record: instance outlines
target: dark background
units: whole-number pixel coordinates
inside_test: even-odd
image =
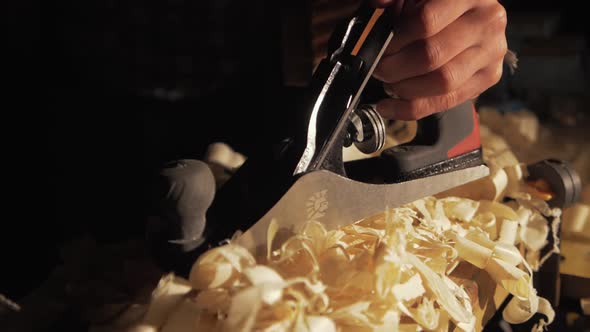
[[[20,195],[28,202],[3,233],[19,243],[6,245],[4,266],[10,266],[11,273],[3,273],[0,291],[16,300],[42,281],[57,262],[59,244],[80,234],[89,233],[101,241],[113,241],[142,235],[145,217],[149,212],[149,179],[163,162],[177,158],[200,158],[209,142],[225,141],[246,155],[269,140],[281,137],[289,128],[291,110],[301,88],[287,85],[290,60],[285,47],[307,43],[312,33],[304,29],[286,31],[284,22],[309,22],[311,4],[303,0],[279,1],[196,0],[139,1],[133,0],[69,1],[24,4],[10,20],[17,28],[7,31],[16,46],[16,61],[8,63],[9,71],[15,74],[11,83],[23,103],[36,102],[35,112],[23,114],[43,137],[24,153],[35,162],[34,181],[48,175],[49,183],[40,182]],[[521,53],[544,59],[581,59],[574,68],[586,81],[555,89],[551,77],[533,91],[528,91],[527,77],[513,84],[507,78],[483,99],[490,103],[501,103],[515,99],[528,103],[539,103],[537,96],[551,94],[587,97],[588,21],[580,1],[501,1],[508,8],[510,45]],[[528,19],[545,28],[546,33],[521,34]],[[533,61],[535,72],[549,71],[546,66]],[[512,25],[513,18],[522,25]]]

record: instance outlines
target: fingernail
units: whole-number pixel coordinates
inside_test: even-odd
[[[390,98],[395,99],[401,99],[394,91],[391,86],[387,85],[384,85],[384,90],[385,92]]]

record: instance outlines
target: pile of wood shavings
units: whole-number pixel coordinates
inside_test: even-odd
[[[550,227],[557,229],[561,210],[549,208],[545,202],[535,197],[523,183],[527,170],[517,159],[504,139],[482,125],[482,142],[485,160],[491,171],[489,177],[433,197],[428,197],[337,230],[326,230],[321,223],[303,221],[298,233],[281,245],[273,244],[275,228],[269,228],[267,257],[254,257],[245,249],[233,243],[206,252],[194,265],[188,281],[170,274],[163,277],[152,294],[150,304],[136,304],[111,324],[93,327],[92,331],[193,331],[198,330],[225,331],[393,331],[448,330],[471,331],[480,329],[473,312],[478,302],[478,294],[454,272],[466,265],[484,272],[500,287],[514,295],[503,313],[503,319],[515,324],[527,321],[537,312],[544,314],[548,320],[542,320],[532,329],[540,331],[553,320],[554,314],[548,302],[537,295],[532,283],[532,275],[548,256],[540,257],[541,249],[546,245]],[[555,244],[553,252],[559,251]]]
[[[466,261],[488,272],[493,280],[515,296],[504,313],[504,318],[511,323],[522,323],[540,310],[552,320],[552,311],[547,300],[537,297],[531,282],[531,268],[520,269],[519,265],[529,266],[514,245],[519,233],[515,231],[526,214],[522,208],[518,213],[505,205],[489,201],[478,202],[459,198],[437,199],[430,197],[338,230],[326,231],[320,223],[310,222],[303,225],[301,231],[268,256],[257,261],[248,251],[232,243],[209,251],[196,262],[188,280],[169,275],[163,278],[154,293],[148,309],[140,324],[135,326],[135,331],[189,331],[204,329],[219,331],[409,331],[429,330],[446,331],[454,328],[473,332],[475,323],[472,307],[473,298],[449,276],[460,261]],[[499,225],[501,230],[494,241],[486,229]]]
[[[476,318],[472,311],[478,294],[472,294],[452,275],[458,264],[469,264],[488,273],[494,282],[514,296],[502,314],[506,322],[518,324],[526,321],[539,311],[549,319],[540,321],[533,329],[540,331],[553,320],[554,313],[548,301],[538,296],[532,284],[532,273],[542,263],[538,253],[547,241],[547,216],[559,220],[560,211],[551,209],[542,201],[534,198],[528,193],[519,191],[524,169],[515,158],[504,156],[498,150],[499,142],[496,138],[495,145],[487,148],[486,158],[491,167],[490,186],[476,189],[458,188],[468,194],[468,190],[489,191],[490,199],[475,200],[450,196],[442,198],[428,197],[337,230],[327,230],[318,222],[303,222],[300,231],[275,250],[270,250],[274,237],[273,226],[269,229],[267,257],[254,257],[245,249],[233,243],[205,252],[194,265],[188,281],[170,274],[161,279],[148,305],[134,310],[134,318],[141,309],[145,312],[137,322],[124,315],[107,330],[148,331],[392,331],[450,330],[476,331]],[[498,203],[503,197],[514,197],[511,204]],[[497,175],[502,172],[512,174],[500,182]]]

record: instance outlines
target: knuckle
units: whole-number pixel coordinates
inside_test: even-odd
[[[507,23],[507,13],[504,7],[500,3],[496,3],[490,8],[489,12],[490,24],[494,30],[505,30]]]
[[[500,64],[496,65],[493,69],[490,76],[490,81],[491,85],[494,85],[498,83],[501,79],[503,75],[503,62],[500,62]]]
[[[481,91],[484,91],[495,85],[502,79],[503,75],[503,64],[501,63],[493,66],[489,67],[485,70],[482,70],[483,78],[480,84],[481,86]]]
[[[426,2],[420,9],[418,17],[418,21],[419,33],[423,37],[429,37],[436,34],[438,26],[439,18],[439,14],[437,10],[432,6],[430,2]]]
[[[450,109],[458,104],[458,95],[456,90],[448,93],[447,94],[441,101],[440,106],[438,109],[439,111],[446,110]]]
[[[508,45],[506,37],[503,35],[494,38],[490,40],[482,47],[482,51],[489,60],[488,60],[491,64],[491,60],[495,61],[499,58],[503,58],[508,52]]]
[[[496,55],[499,56],[503,57],[507,52],[508,51],[508,47],[507,40],[505,36],[503,36],[497,40],[495,44],[495,50],[494,50]]]
[[[431,39],[427,39],[423,41],[421,47],[421,51],[424,64],[430,72],[435,69],[441,66],[442,52],[442,47],[436,42]]]
[[[442,87],[443,92],[448,92],[452,91],[456,89],[458,85],[458,75],[456,70],[447,65],[440,68],[438,72],[440,83],[441,89]]]

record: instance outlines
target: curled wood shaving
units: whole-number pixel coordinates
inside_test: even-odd
[[[507,64],[510,69],[510,70],[513,75],[518,67],[518,60],[517,56],[515,52],[510,50],[507,50],[507,52],[504,58],[504,62]]]
[[[9,298],[2,294],[0,294],[0,304],[1,304],[9,308],[14,311],[18,311],[17,312],[21,310],[21,308],[19,304],[9,299]]]
[[[532,286],[532,272],[515,246],[516,232],[524,234],[522,241],[526,242],[530,232],[520,232],[520,227],[530,225],[533,215],[522,208],[516,211],[507,205],[492,201],[476,201],[456,197],[438,198],[428,197],[407,205],[335,230],[328,230],[320,223],[314,220],[303,223],[299,231],[274,251],[270,249],[258,260],[238,245],[231,243],[211,250],[200,257],[194,265],[189,282],[172,276],[164,278],[154,295],[149,312],[159,318],[143,319],[141,323],[167,331],[174,326],[205,328],[212,331],[403,331],[420,329],[446,331],[452,325],[463,331],[475,331],[475,320],[472,301],[463,288],[446,275],[460,262],[467,262],[487,272],[496,283],[515,296],[504,315],[513,322],[522,322],[541,310],[539,303],[544,303]],[[278,230],[271,225],[266,241],[273,242]],[[500,236],[493,237],[485,229],[498,228]],[[521,263],[525,264],[526,270],[520,268]]]
[[[463,287],[454,280],[452,273],[461,262],[486,271],[495,283],[514,296],[503,312],[505,320],[512,323],[523,323],[538,312],[547,316],[534,327],[540,331],[553,320],[554,312],[546,300],[538,296],[532,284],[533,272],[544,262],[539,253],[546,243],[549,229],[545,218],[557,219],[551,227],[556,230],[561,212],[530,196],[523,188],[524,169],[511,151],[506,142],[483,127],[484,159],[491,169],[490,177],[434,197],[429,197],[337,229],[326,229],[323,224],[313,220],[302,220],[300,229],[281,245],[272,246],[274,239],[280,231],[278,223],[271,223],[266,240],[264,257],[255,257],[232,241],[202,255],[194,265],[188,283],[180,282],[182,286],[165,301],[155,296],[150,307],[152,312],[158,308],[158,319],[142,320],[138,326],[148,325],[160,331],[167,326],[212,331],[342,331],[447,331],[451,328],[462,331],[474,331],[476,321],[473,310],[477,294],[470,297]],[[499,202],[508,197],[514,202],[506,204]],[[524,254],[515,246],[524,246]]]

